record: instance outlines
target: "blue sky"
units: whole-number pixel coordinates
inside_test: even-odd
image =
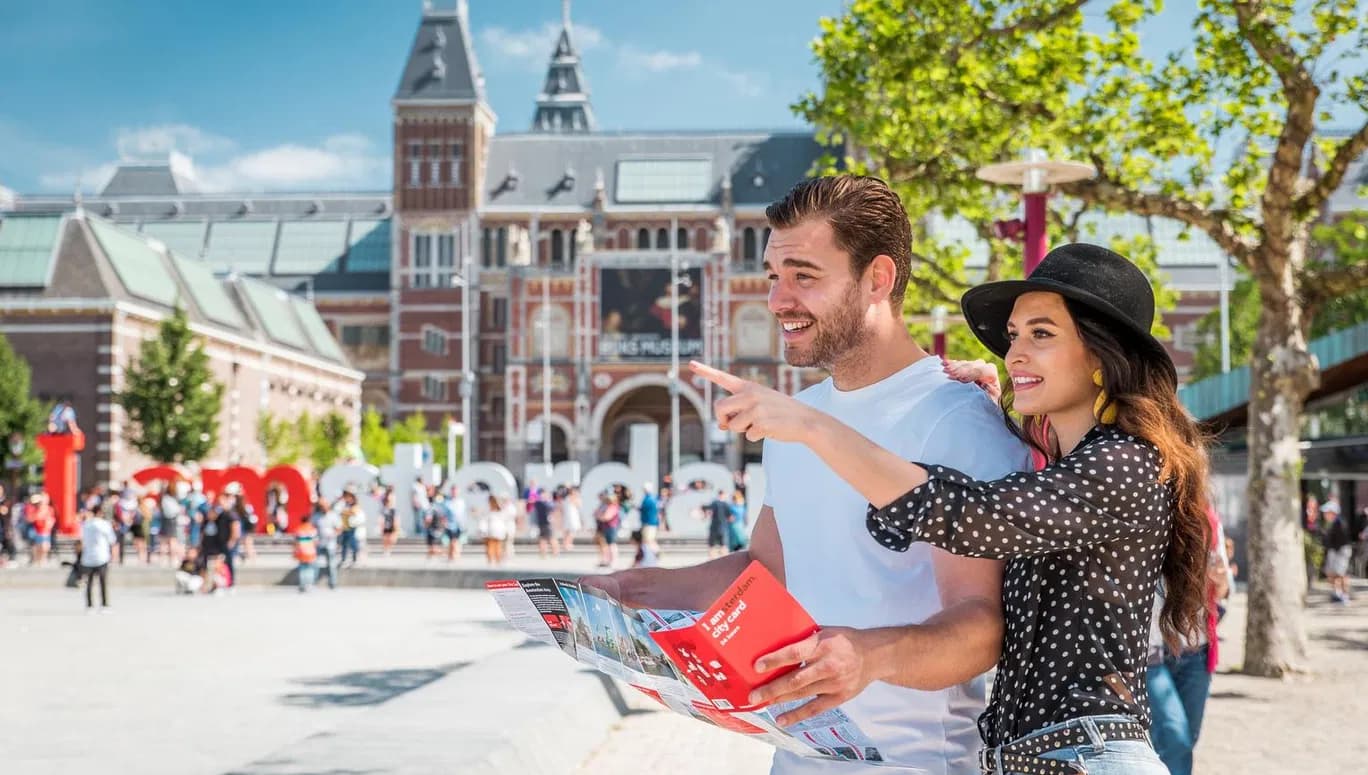
[[[143,0],[63,0],[8,4],[0,31],[0,184],[21,192],[71,192],[78,182],[95,190],[118,158],[179,152],[201,186],[210,189],[381,189],[388,188],[391,98],[420,17],[421,0],[237,0],[230,2]],[[809,48],[820,16],[838,12],[840,0],[775,0],[767,2],[574,0],[572,14],[598,121],[604,129],[771,128],[799,126],[788,106],[817,80]],[[559,0],[470,0],[473,37],[500,132],[525,131],[528,127],[561,16]]]
[[[203,190],[385,190],[390,178],[391,99],[421,14],[421,0],[11,0],[0,24],[0,185],[24,193],[69,193],[77,186],[98,191],[119,158],[166,158]],[[822,16],[840,12],[842,0],[574,0],[572,14],[597,117],[603,129],[718,129],[799,127],[789,105],[819,82],[809,47]],[[560,20],[560,0],[469,0],[473,37],[500,133],[526,131]],[[1165,12],[1142,28],[1142,44],[1152,56],[1190,41],[1196,0],[1167,0]],[[1084,8],[1099,26],[1106,0]],[[453,7],[456,0],[436,0],[439,7]]]

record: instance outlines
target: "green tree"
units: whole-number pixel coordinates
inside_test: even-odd
[[[330,467],[345,454],[348,443],[351,437],[352,426],[348,418],[341,413],[334,410],[324,415],[314,426],[311,459],[316,470],[323,471]]]
[[[0,333],[0,470],[9,470],[5,466],[11,459],[9,440],[15,433],[24,440],[26,453],[23,457],[28,459],[35,449],[34,436],[42,431],[45,413],[41,404],[30,395],[31,370],[26,360],[14,351],[6,338]]]
[[[1061,193],[1087,210],[1172,219],[1209,237],[1250,274],[1261,303],[1251,359],[1249,509],[1251,577],[1245,670],[1273,677],[1305,665],[1306,636],[1301,610],[1305,576],[1298,529],[1298,433],[1304,404],[1319,375],[1307,348],[1311,309],[1368,286],[1362,258],[1328,262],[1310,250],[1312,231],[1353,160],[1368,150],[1368,83],[1362,57],[1344,56],[1366,48],[1364,14],[1353,0],[1258,1],[1201,0],[1191,37],[1165,58],[1151,59],[1140,50],[1140,26],[1161,10],[1159,0],[1113,0],[1085,25],[1084,0],[852,0],[841,17],[822,20],[822,33],[814,45],[825,89],[802,98],[795,109],[849,149],[848,166],[877,172],[898,186],[916,223],[940,213],[962,216],[983,236],[992,220],[1015,209],[1009,193],[987,190],[973,175],[984,162],[1018,158],[1026,148],[1042,148],[1051,156],[1087,160],[1098,170],[1096,178],[1060,186]],[[964,249],[935,243],[928,229],[914,236],[916,293],[950,304],[964,283]],[[987,278],[1002,277],[1013,259],[1011,248],[991,242]],[[1056,207],[1052,214],[1057,232],[1071,236],[1075,216]],[[1353,131],[1333,134],[1324,129],[1334,115],[1350,116]]]
[[[272,412],[263,412],[259,414],[257,438],[265,451],[267,462],[271,465],[295,463],[298,458],[298,445],[295,435],[295,428],[291,422],[274,416]]]
[[[385,465],[393,462],[393,440],[381,414],[373,407],[367,407],[363,414],[360,432],[360,440],[361,450],[366,462],[375,466]]]
[[[1230,294],[1229,312],[1230,360],[1233,367],[1251,362],[1262,306],[1257,283],[1243,271]],[[1344,328],[1368,321],[1368,292],[1360,291],[1326,301],[1312,319],[1308,336],[1312,340]],[[1199,320],[1195,329],[1201,343],[1195,354],[1192,378],[1198,380],[1221,373],[1222,359],[1220,332],[1220,312],[1217,308]]]
[[[223,385],[215,380],[210,369],[208,356],[191,331],[184,310],[178,309],[160,324],[157,336],[143,341],[138,358],[125,369],[125,388],[115,397],[129,415],[128,438],[134,448],[157,461],[183,462],[200,460],[214,449],[218,431],[217,418],[221,405]]]

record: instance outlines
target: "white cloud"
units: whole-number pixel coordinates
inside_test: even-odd
[[[0,184],[0,210],[9,209],[13,207],[17,196],[16,192]]]
[[[188,126],[178,125],[171,128],[121,129],[115,134],[121,157],[128,159],[127,151],[138,149],[150,152],[133,155],[145,157],[151,155],[150,149],[158,149],[157,158],[168,158],[173,173],[187,189],[207,193],[352,188],[384,189],[389,183],[390,160],[387,154],[379,153],[370,139],[358,134],[340,134],[328,137],[316,144],[287,143],[237,154],[225,153],[240,146],[234,141]],[[39,175],[39,185],[48,190],[73,191],[78,185],[85,192],[99,192],[113,175],[116,165],[111,163],[75,170],[68,170]],[[196,154],[190,149],[200,149],[203,153]]]
[[[326,138],[320,145],[284,144],[236,156],[221,163],[198,165],[189,158],[172,156],[173,171],[199,190],[207,192],[283,190],[340,187],[349,188],[364,187],[383,188],[388,181],[390,162],[388,157],[377,153],[369,140],[361,135],[343,134]]]
[[[666,50],[644,51],[629,45],[624,45],[617,50],[621,66],[634,70],[643,70],[655,73],[676,70],[690,70],[699,68],[703,63],[703,56],[698,51],[674,52]]]
[[[86,193],[97,192],[107,184],[115,172],[116,164],[108,163],[79,169],[39,174],[38,183],[41,189],[54,192],[69,193],[79,189]]]
[[[235,144],[228,139],[186,124],[169,124],[135,128],[121,128],[116,133],[115,145],[121,159],[128,160],[145,159],[149,157],[160,159],[175,151],[191,154],[212,153],[231,151]]]
[[[540,27],[515,30],[495,26],[486,28],[481,33],[480,39],[497,58],[516,61],[531,69],[545,67],[549,61],[561,30],[560,25],[548,22]],[[604,37],[598,29],[589,25],[575,23],[572,27],[572,42],[580,53],[599,48],[604,43]]]
[[[764,93],[766,82],[765,76],[742,71],[734,71],[719,67],[714,67],[712,73],[725,82],[738,94],[745,97],[757,97]]]
[[[695,71],[719,79],[732,91],[746,97],[762,95],[766,82],[763,75],[731,70],[695,50],[677,51],[665,49],[644,49],[629,43],[620,44],[608,39],[596,27],[576,23],[572,29],[572,37],[577,49],[582,52],[599,49],[613,54],[619,72],[638,76],[672,72]],[[502,27],[486,27],[479,36],[484,49],[494,59],[513,63],[529,71],[544,70],[554,49],[561,25],[549,22],[538,27],[513,30]]]

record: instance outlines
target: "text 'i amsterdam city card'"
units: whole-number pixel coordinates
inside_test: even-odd
[[[759,674],[753,668],[759,657],[809,637],[819,629],[811,617],[774,576],[760,562],[752,562],[723,595],[694,621],[682,620],[679,626],[651,633],[651,637],[658,643],[684,677],[691,682],[721,710],[750,709],[748,697],[755,688],[791,670],[794,666]]]

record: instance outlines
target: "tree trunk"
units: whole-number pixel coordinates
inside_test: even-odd
[[[1300,425],[1305,399],[1318,380],[1318,367],[1307,349],[1306,328],[1293,281],[1294,267],[1300,264],[1292,255],[1269,261],[1265,255],[1262,267],[1275,269],[1275,276],[1260,276],[1262,311],[1251,363],[1251,388],[1248,409],[1248,530],[1250,563],[1244,672],[1274,678],[1305,669],[1307,644],[1303,616],[1306,572],[1300,520]]]

